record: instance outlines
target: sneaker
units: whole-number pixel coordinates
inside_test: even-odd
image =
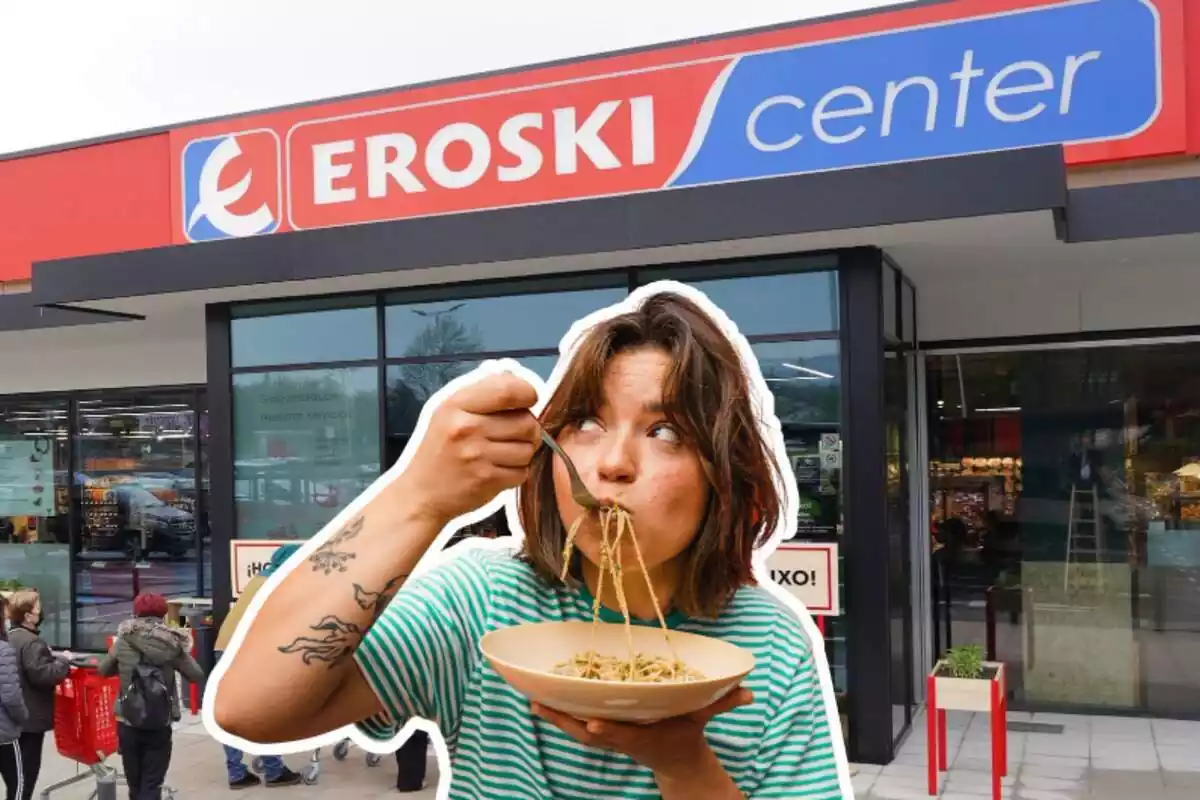
[[[229,788],[232,790],[239,790],[257,787],[262,783],[258,776],[252,773],[247,772],[243,777],[235,781],[229,781]]]
[[[285,767],[278,777],[264,781],[267,787],[273,787],[292,786],[301,784],[304,781],[301,775]]]

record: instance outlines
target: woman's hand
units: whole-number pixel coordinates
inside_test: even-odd
[[[394,486],[408,498],[418,498],[422,511],[440,526],[487,503],[502,491],[520,485],[525,479],[540,438],[540,429],[529,409],[538,401],[536,389],[526,381],[510,373],[498,373],[465,387],[448,398],[435,412],[412,460]]]
[[[653,771],[665,798],[674,795],[692,798],[740,797],[736,787],[715,756],[704,737],[704,730],[708,722],[717,715],[751,703],[754,698],[749,690],[740,687],[706,708],[689,714],[643,725],[600,720],[584,721],[537,704],[532,707],[534,715],[557,726],[573,738],[588,746],[620,752]]]

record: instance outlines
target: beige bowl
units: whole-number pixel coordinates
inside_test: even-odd
[[[592,622],[555,622],[518,625],[489,632],[481,639],[480,648],[494,669],[517,691],[541,705],[581,718],[636,722],[651,722],[703,709],[734,689],[755,665],[752,653],[724,641],[699,635],[673,631],[670,639],[679,658],[706,679],[685,683],[633,683],[584,679],[553,674],[554,666],[592,648]],[[626,658],[629,651],[624,624],[599,623],[595,633],[596,652]],[[643,654],[671,658],[669,650],[660,627],[634,626],[632,631],[635,650]]]

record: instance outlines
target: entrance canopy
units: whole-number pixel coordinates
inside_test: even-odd
[[[982,235],[999,241],[1013,237],[1052,243],[1061,239],[1068,196],[1062,148],[1056,146],[651,193],[316,230],[39,263],[34,268],[31,304],[149,316],[175,306],[339,292],[542,273],[593,270],[635,265],[851,247],[933,243],[969,243]]]

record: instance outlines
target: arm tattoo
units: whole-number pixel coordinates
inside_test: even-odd
[[[300,654],[303,664],[310,665],[317,661],[327,662],[330,669],[334,668],[355,651],[364,634],[363,630],[357,625],[342,620],[335,616],[327,616],[315,625],[311,626],[311,630],[322,636],[305,636],[299,637],[289,644],[278,648],[281,653],[290,654]]]
[[[356,558],[356,553],[346,550],[340,549],[346,542],[356,537],[361,532],[365,518],[360,515],[347,524],[344,528],[323,544],[310,556],[309,560],[313,565],[313,572],[323,571],[326,576],[335,571],[346,572],[348,562]]]
[[[370,592],[366,590],[358,583],[354,584],[355,599],[357,603],[364,611],[373,609],[373,619],[378,619],[400,588],[408,576],[400,575],[388,581],[380,592]]]

